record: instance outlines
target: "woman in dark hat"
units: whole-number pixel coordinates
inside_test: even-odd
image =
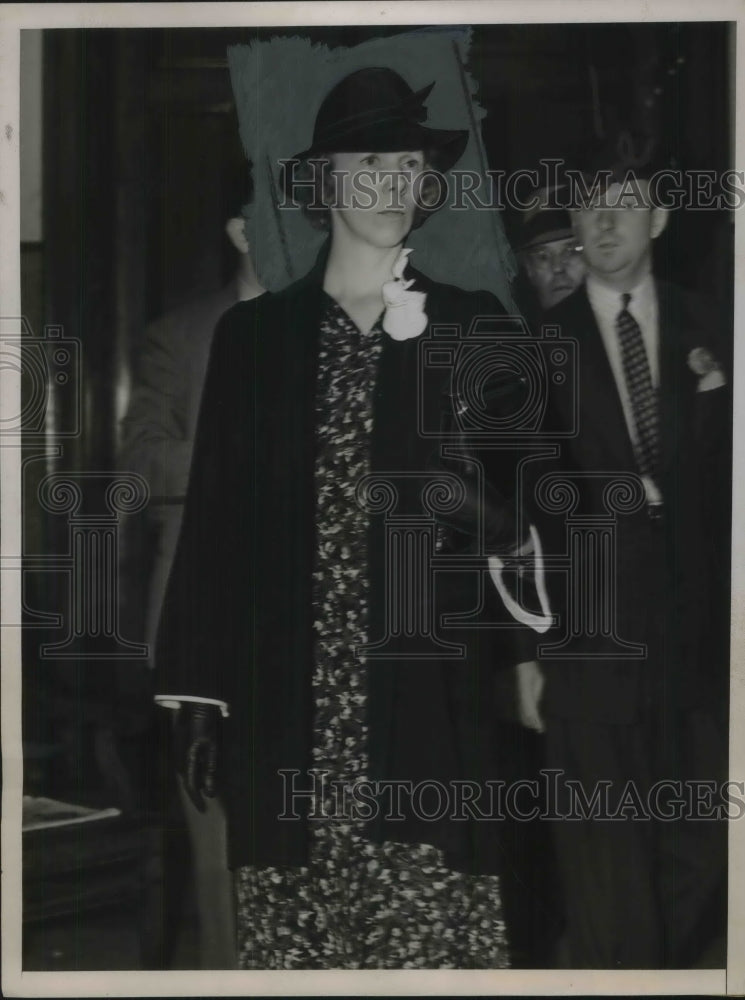
[[[504,313],[495,297],[434,283],[411,268],[403,243],[428,210],[415,199],[416,177],[427,167],[449,170],[464,151],[468,132],[429,129],[423,102],[431,87],[417,93],[388,68],[356,71],[339,83],[321,104],[312,146],[296,157],[301,173],[316,161],[317,199],[307,197],[308,216],[331,235],[312,272],[284,291],[234,306],[218,324],[202,404],[182,533],[161,620],[158,652],[164,701],[180,703],[176,727],[181,768],[196,802],[220,789],[228,814],[231,864],[236,873],[241,963],[244,968],[494,968],[509,964],[498,877],[498,824],[468,822],[468,811],[447,800],[445,814],[431,797],[438,781],[450,797],[461,782],[494,777],[490,753],[492,658],[488,629],[449,628],[437,635],[443,611],[474,620],[473,608],[490,607],[481,573],[454,571],[437,575],[434,607],[430,569],[397,562],[390,518],[416,526],[427,545],[446,536],[433,522],[439,474],[428,472],[435,443],[420,429],[440,424],[446,370],[422,373],[418,341],[430,323],[467,330],[472,318]],[[494,546],[513,547],[513,525],[497,511],[489,529]],[[345,195],[367,188],[367,207],[352,204]],[[406,791],[419,785],[419,801]]]

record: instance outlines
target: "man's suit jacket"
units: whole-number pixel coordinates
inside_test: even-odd
[[[315,402],[318,334],[323,302],[323,254],[314,271],[287,289],[235,306],[221,319],[216,332],[201,407],[182,530],[161,617],[156,653],[161,695],[190,695],[227,702],[231,713],[224,726],[224,795],[229,817],[229,850],[232,864],[306,864],[309,834],[304,820],[277,820],[283,809],[281,770],[295,770],[297,787],[308,788],[313,723],[312,678],[313,634],[312,573],[315,548]],[[374,779],[439,780],[493,776],[489,754],[492,668],[489,630],[451,629],[444,638],[467,643],[467,659],[411,658],[405,635],[394,636],[385,659],[370,660],[368,667],[369,776]],[[420,382],[419,338],[398,342],[384,334],[373,401],[371,471],[390,478],[398,492],[396,515],[422,516],[422,489],[435,442],[419,433],[420,425],[440,426],[443,371]],[[461,821],[423,822],[407,814],[406,820],[380,824],[371,831],[374,836],[433,843],[450,852],[454,863],[481,870],[497,870],[497,839],[490,823],[477,831]],[[467,329],[473,316],[504,312],[495,297],[438,284],[409,269],[407,274],[425,294],[429,321]],[[385,514],[371,514],[369,542],[369,642],[385,637],[386,574]],[[474,573],[442,573],[437,589],[437,609],[470,612],[482,603],[485,579]]]
[[[131,397],[121,428],[120,464],[139,473],[147,480],[153,499],[184,499],[200,401],[214,330],[219,319],[238,299],[237,285],[232,281],[225,288],[187,303],[150,324],[146,330],[142,348],[136,360]]]
[[[143,636],[152,648],[168,575],[175,551],[180,528],[198,413],[212,339],[217,321],[238,299],[237,282],[232,282],[226,287],[181,306],[149,325],[135,367],[132,393],[126,414],[121,423],[121,441],[118,460],[120,469],[136,472],[144,478],[150,490],[150,500],[144,520],[130,526],[130,541],[137,525],[153,543],[149,564],[141,559],[137,565],[128,559],[123,584],[125,600],[130,604],[143,593],[143,577],[148,577],[147,602]]]
[[[727,345],[712,314],[697,298],[668,285],[658,284],[660,373],[659,393],[661,452],[659,483],[665,502],[662,521],[651,520],[645,503],[632,513],[615,513],[615,637],[576,637],[561,649],[562,659],[553,659],[549,649],[542,658],[547,678],[544,706],[547,715],[607,722],[631,722],[652,705],[691,705],[721,697],[726,683],[728,639],[729,514],[731,417],[728,386],[699,392],[699,379],[688,364],[690,352],[697,347],[707,347],[727,369]],[[575,514],[609,515],[603,492],[613,474],[636,475],[637,466],[617,387],[584,285],[546,315],[545,322],[560,326],[562,335],[578,341],[577,384],[551,385],[548,427],[567,429],[572,426],[573,392],[579,402],[576,435],[561,440],[559,460],[533,474],[530,493],[543,472],[566,476],[580,488]],[[551,515],[539,505],[533,511],[551,554],[562,554],[568,514]],[[567,582],[559,571],[548,574],[553,606],[562,613],[561,627],[542,638],[545,646],[556,642],[567,623]],[[616,638],[646,647],[646,656],[630,660],[618,655]],[[575,584],[588,562],[579,555],[571,572]]]

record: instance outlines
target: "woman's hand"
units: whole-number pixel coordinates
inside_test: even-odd
[[[538,662],[534,661],[528,661],[516,665],[516,679],[518,710],[518,716],[520,723],[528,728],[540,733],[546,732],[540,710],[540,703],[545,682],[545,678]]]
[[[198,811],[205,812],[206,806],[203,797],[214,798],[217,793],[218,741],[221,715],[219,707],[210,703],[186,702],[177,710],[174,726],[174,746],[177,772],[181,775],[186,792]]]

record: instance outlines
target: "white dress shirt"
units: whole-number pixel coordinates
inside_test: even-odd
[[[586,283],[588,297],[601,335],[620,398],[629,435],[635,447],[639,442],[629,391],[624,374],[621,352],[616,323],[623,306],[622,294],[600,283],[590,275]],[[627,309],[640,327],[649,366],[653,388],[659,388],[659,328],[657,295],[652,275],[650,272],[630,293],[631,297]],[[663,501],[658,488],[651,478],[644,476],[642,480],[650,503],[658,504]]]

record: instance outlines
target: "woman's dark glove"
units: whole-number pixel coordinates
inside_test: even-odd
[[[216,705],[198,702],[183,702],[177,712],[174,727],[174,746],[177,772],[181,775],[186,792],[198,811],[205,812],[206,806],[203,797],[212,798],[217,794],[218,749],[221,720],[220,708]]]
[[[513,504],[500,494],[481,473],[478,465],[467,456],[455,458],[441,458],[430,467],[450,472],[458,477],[464,494],[463,501],[456,510],[436,515],[438,522],[473,539],[480,539],[480,549],[487,554],[509,554],[517,547],[517,520]]]
[[[518,538],[518,520],[514,503],[503,494],[494,483],[510,480],[503,473],[501,479],[493,475],[494,470],[486,470],[474,456],[473,445],[479,442],[479,435],[465,429],[456,413],[466,413],[463,403],[446,391],[442,397],[441,424],[441,447],[430,457],[429,468],[431,472],[446,472],[456,476],[460,482],[464,500],[455,510],[436,514],[439,524],[471,540],[470,545],[476,543],[480,551],[490,554],[511,554],[525,539]],[[493,392],[498,403],[505,390],[501,383]],[[443,456],[442,451],[450,453]]]

